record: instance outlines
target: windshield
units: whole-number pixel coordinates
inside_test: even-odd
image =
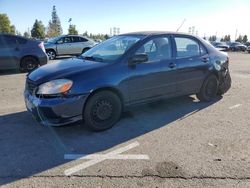
[[[56,40],[58,40],[62,37],[53,37],[55,38],[51,38],[46,41],[49,43],[54,43],[58,41]]]
[[[137,42],[143,37],[141,36],[116,36],[107,40],[92,48],[86,52],[81,55],[82,58],[95,61],[106,62],[113,62],[117,60],[119,58],[129,49]]]

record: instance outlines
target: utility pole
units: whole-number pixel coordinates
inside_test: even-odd
[[[68,26],[71,26],[72,17],[71,19],[70,17],[68,21],[70,25]]]
[[[235,42],[237,40],[237,36],[238,30],[236,28],[235,38]]]

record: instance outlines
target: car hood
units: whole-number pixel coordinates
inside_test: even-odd
[[[42,66],[37,69],[33,71],[27,76],[29,80],[35,82],[36,84],[40,84],[54,79],[65,78],[70,75],[84,71],[91,69],[97,68],[103,66],[104,66],[108,63],[103,63],[92,61],[85,60],[76,58],[72,58],[72,59],[65,60],[58,62],[54,63],[50,63],[46,65]]]

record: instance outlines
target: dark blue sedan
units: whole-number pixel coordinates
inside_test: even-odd
[[[231,80],[228,67],[229,59],[225,53],[219,51],[202,39],[191,35],[167,32],[141,32],[139,33],[132,33],[115,36],[94,47],[77,58],[65,60],[58,63],[52,63],[41,67],[30,73],[27,77],[24,95],[27,108],[41,124],[55,126],[67,124],[83,119],[85,125],[93,130],[98,131],[104,130],[113,126],[119,119],[123,110],[132,105],[151,102],[156,100],[185,95],[196,94],[197,98],[202,101],[211,101],[218,95],[224,94],[231,87]]]

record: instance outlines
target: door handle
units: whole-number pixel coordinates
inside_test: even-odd
[[[207,57],[203,58],[202,57],[202,61],[205,63],[207,63],[209,60],[209,58]]]
[[[176,67],[176,64],[174,63],[169,63],[169,68],[173,69],[174,68]]]

